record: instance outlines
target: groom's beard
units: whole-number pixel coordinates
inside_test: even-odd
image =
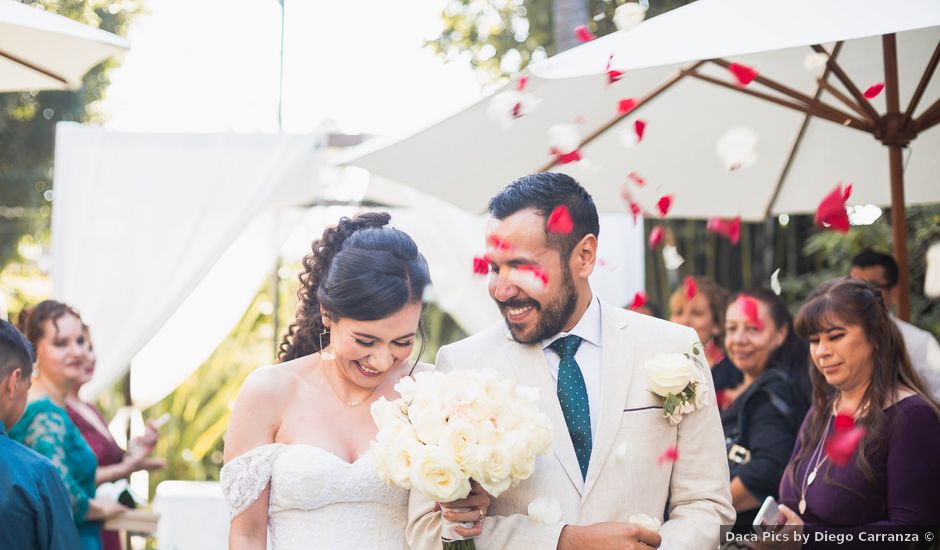
[[[558,297],[547,304],[544,308],[537,302],[531,299],[514,299],[498,304],[510,333],[515,341],[524,344],[538,342],[559,333],[575,311],[577,304],[577,292],[569,270],[564,265],[563,276],[563,287]],[[535,327],[527,334],[522,325],[511,323],[508,318],[507,309],[533,306],[538,316]]]

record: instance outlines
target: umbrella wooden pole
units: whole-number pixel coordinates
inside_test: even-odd
[[[883,118],[884,124],[884,132],[882,139],[889,151],[889,164],[891,188],[891,208],[894,254],[899,267],[897,316],[904,321],[910,320],[909,283],[909,270],[907,250],[907,233],[905,211],[903,170],[902,161],[902,146],[906,144],[900,127],[904,116],[900,109],[899,98],[897,56],[895,34],[890,34],[882,36],[884,63],[887,112]]]

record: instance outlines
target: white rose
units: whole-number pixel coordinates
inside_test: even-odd
[[[414,449],[411,458],[410,478],[412,487],[422,493],[427,497],[438,502],[450,502],[466,497],[471,489],[469,480],[454,459],[450,457],[443,451],[434,446],[422,446]]]
[[[440,439],[446,428],[444,405],[440,400],[433,396],[429,396],[420,391],[409,407],[408,415],[420,441],[427,444],[436,444]]]
[[[471,478],[478,482],[485,491],[495,498],[511,486],[512,457],[502,445],[486,447],[476,447],[473,458],[468,461],[467,467]]]
[[[389,484],[398,486],[409,490],[412,486],[410,479],[413,457],[419,446],[412,441],[402,440],[401,441],[379,442],[372,442],[373,457],[376,463],[376,468],[380,477]]]
[[[547,525],[551,525],[559,522],[561,518],[561,505],[558,499],[541,497],[533,500],[528,504],[527,512],[530,519],[536,522]]]
[[[411,424],[404,420],[397,420],[385,426],[376,433],[376,440],[383,443],[419,444],[414,428]]]
[[[533,474],[535,469],[536,459],[539,453],[541,442],[530,436],[531,432],[528,430],[521,429],[507,435],[507,436],[500,441],[500,445],[504,448],[511,458],[511,468],[510,472],[513,482],[517,482],[520,480],[528,479]]]
[[[463,467],[465,466],[465,460],[470,452],[474,449],[477,442],[477,432],[471,423],[463,420],[452,420],[448,425],[439,443],[439,447],[450,456],[453,458]]]
[[[411,376],[407,376],[400,379],[398,383],[393,387],[399,394],[403,403],[411,403],[417,394],[418,388],[417,382]]]
[[[614,455],[616,462],[620,463],[624,462],[626,458],[627,448],[627,444],[628,443],[624,442],[617,446],[614,452]]]
[[[389,401],[384,397],[382,397],[372,403],[370,408],[371,415],[376,425],[380,430],[395,423],[400,422],[404,419],[401,411],[401,407],[399,401]]]
[[[635,525],[658,532],[659,532],[661,525],[660,519],[651,517],[645,514],[636,514],[629,517],[627,523]]]
[[[616,8],[613,18],[615,24],[618,30],[625,31],[632,29],[644,20],[647,9],[635,2],[627,2]]]
[[[665,397],[669,394],[679,394],[692,380],[696,366],[694,362],[681,353],[657,355],[648,360],[644,366],[648,374],[649,382],[649,389],[661,397]]]

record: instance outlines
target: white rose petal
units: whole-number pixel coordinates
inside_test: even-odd
[[[819,52],[817,53],[810,53],[805,56],[804,61],[804,69],[818,79],[824,73],[829,57],[826,53]]]
[[[684,259],[678,252],[677,247],[667,244],[663,246],[662,253],[665,267],[672,272],[677,269],[684,263]]]
[[[693,361],[681,353],[672,354],[662,354],[653,357],[645,363],[644,367],[647,372],[649,380],[649,389],[661,397],[665,397],[669,394],[679,394],[693,379],[696,367]]]
[[[628,31],[641,23],[645,18],[647,9],[636,2],[627,2],[617,7],[614,14],[614,22],[618,30],[623,31]]]
[[[756,133],[745,127],[734,127],[721,136],[716,145],[716,151],[726,169],[733,171],[752,166],[757,162],[757,146],[758,138]]]
[[[376,425],[380,431],[384,428],[402,420],[400,404],[396,401],[389,401],[384,397],[382,397],[372,403],[370,407],[370,413]]]
[[[627,450],[627,444],[628,443],[624,442],[617,446],[614,452],[614,457],[617,463],[621,463],[625,461]]]
[[[659,518],[654,518],[645,514],[636,514],[629,517],[627,523],[635,525],[658,532],[659,532],[661,525]]]
[[[560,154],[565,154],[570,153],[579,149],[581,140],[581,135],[576,125],[572,124],[554,124],[548,130],[548,139],[550,148]]]
[[[407,403],[411,403],[415,397],[417,390],[417,383],[415,379],[410,376],[402,377],[393,389],[399,393],[401,400]]]
[[[676,426],[681,422],[682,418],[682,414],[677,408],[672,414],[668,416],[668,420],[671,425]]]
[[[561,518],[561,503],[555,498],[540,497],[533,500],[528,504],[527,512],[530,519],[536,522],[547,525],[551,525],[559,522]]]

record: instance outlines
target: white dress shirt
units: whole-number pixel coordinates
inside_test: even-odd
[[[602,350],[602,334],[601,311],[599,300],[596,296],[592,296],[589,306],[579,321],[570,332],[562,332],[542,341],[543,350],[551,375],[557,386],[560,357],[548,346],[557,339],[570,335],[575,335],[581,337],[582,341],[575,355],[575,359],[582,373],[587,391],[591,424],[592,441],[596,440],[597,423],[601,406]]]
[[[904,339],[913,368],[921,377],[927,386],[927,390],[935,400],[940,398],[940,347],[935,337],[931,333],[904,321],[893,317]]]

